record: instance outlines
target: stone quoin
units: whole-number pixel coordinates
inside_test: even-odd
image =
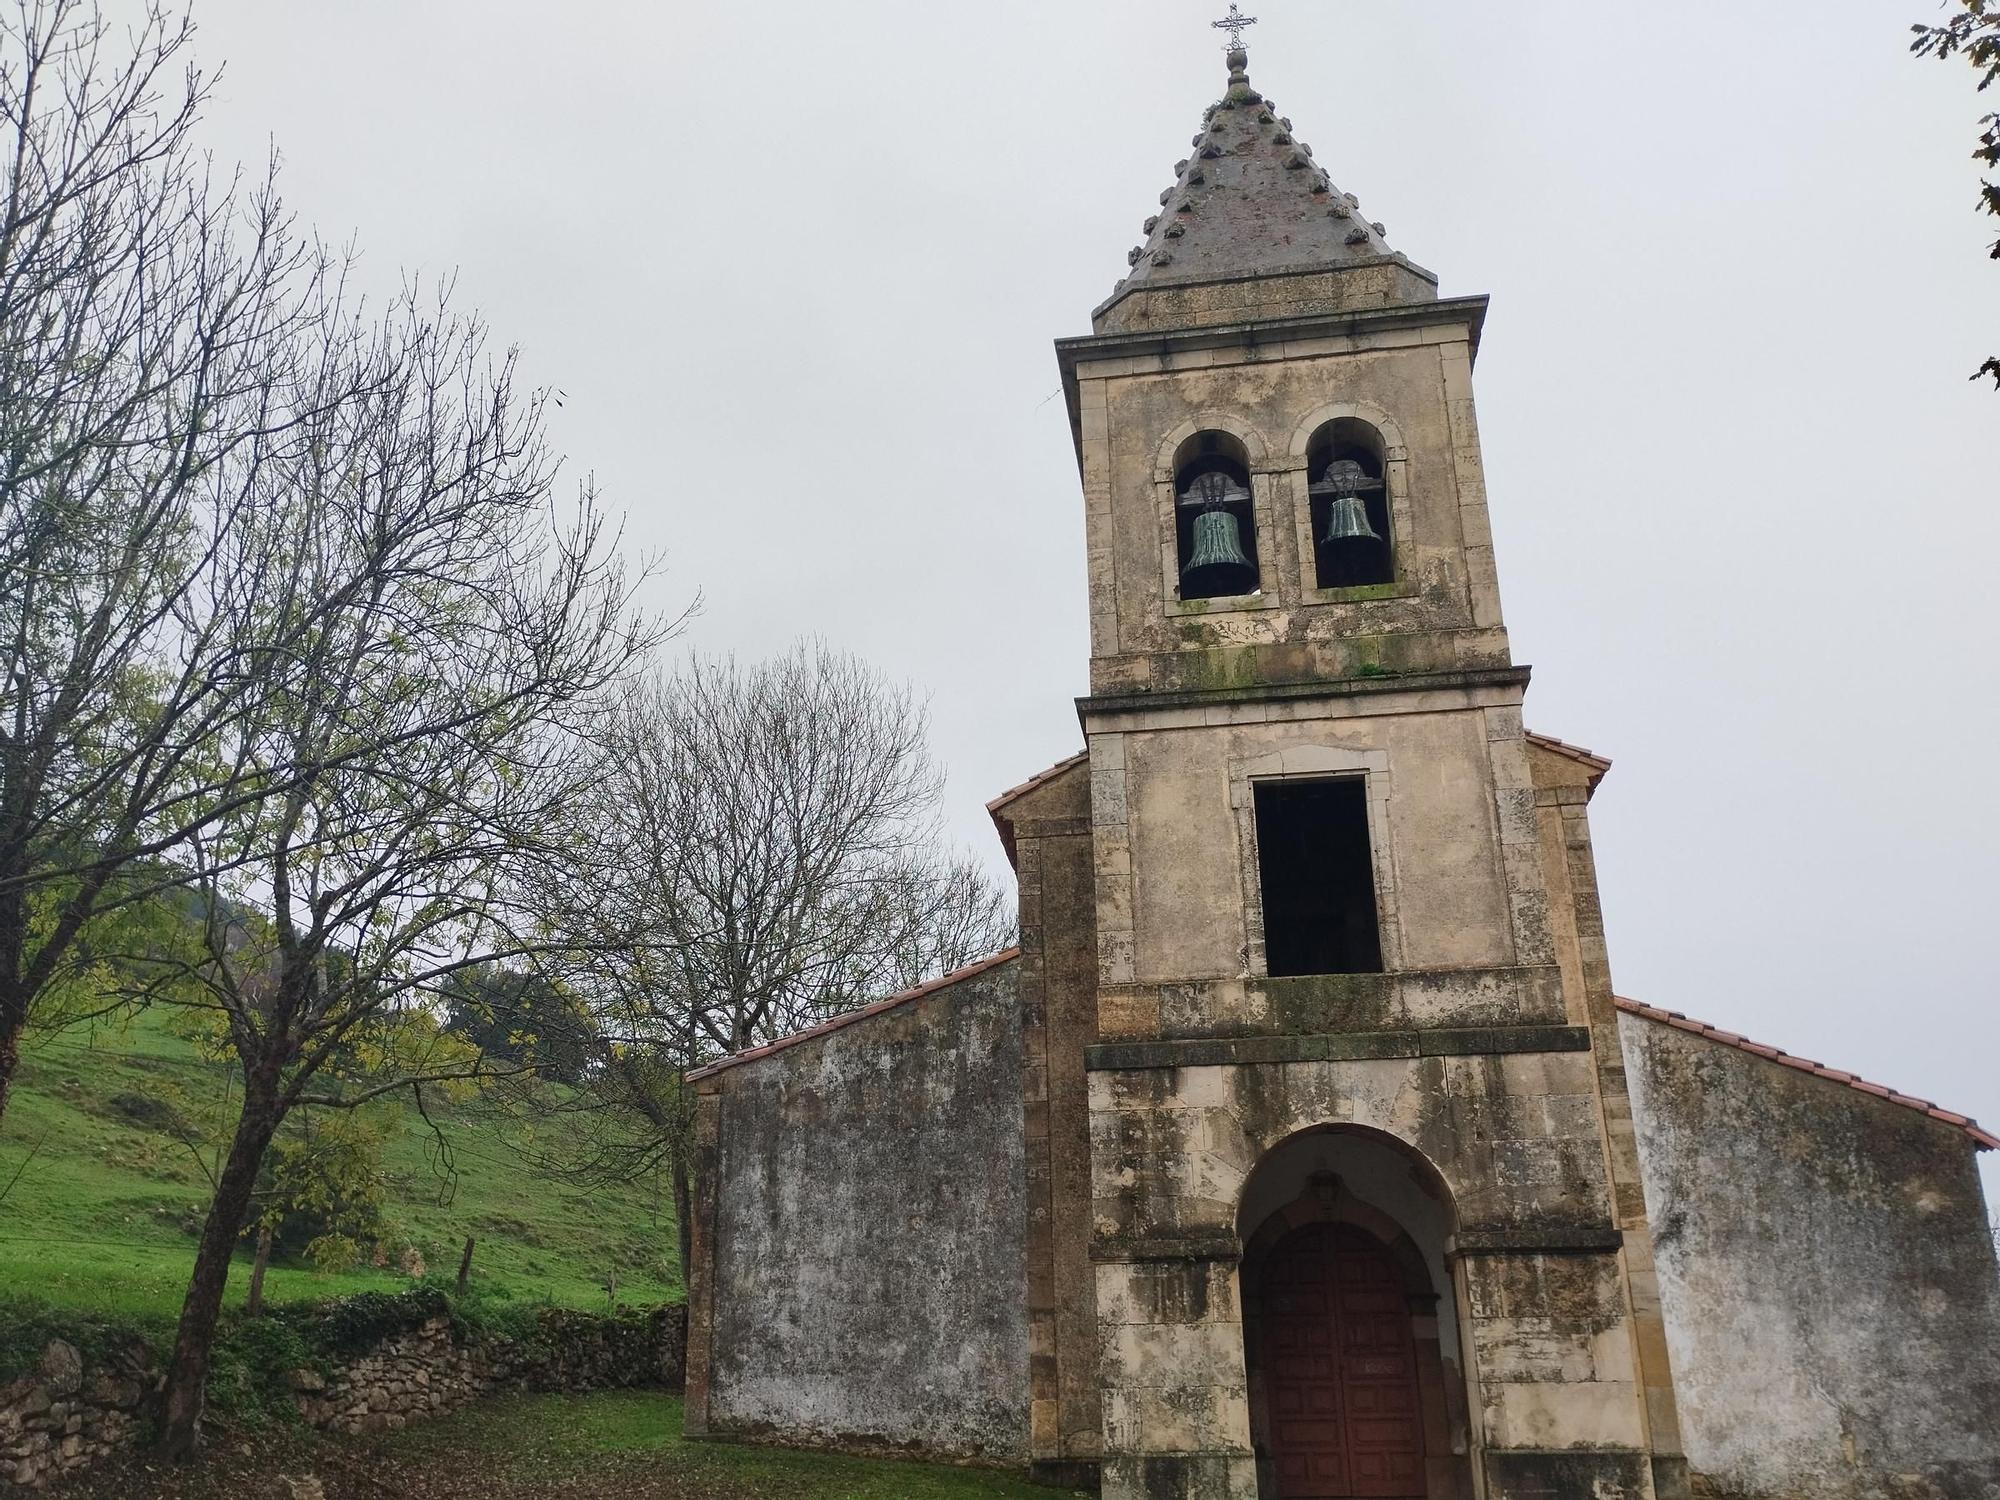
[[[1086,748],[989,805],[1020,890],[1020,948],[830,1024],[701,1070],[687,1413],[691,1433],[993,1460],[1124,1500],[1531,1500],[1677,1500],[1691,1494],[1795,1500],[2000,1498],[2000,1286],[1973,1154],[2000,1143],[1960,1115],[1613,994],[1587,812],[1608,761],[1523,726],[1529,671],[1511,655],[1494,562],[1472,384],[1487,299],[1447,296],[1327,174],[1290,119],[1252,85],[1243,48],[1089,335],[1057,341],[1086,514],[1091,692],[1077,703]]]

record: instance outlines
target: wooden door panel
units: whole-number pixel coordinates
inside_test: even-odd
[[[1298,1229],[1278,1244],[1267,1259],[1259,1282],[1260,1340],[1274,1471],[1280,1500],[1385,1500],[1425,1495],[1425,1472],[1417,1376],[1407,1299],[1397,1269],[1375,1240],[1348,1226],[1321,1224]]]

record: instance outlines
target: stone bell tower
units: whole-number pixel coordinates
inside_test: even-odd
[[[1322,170],[1292,121],[1251,85],[1239,45],[1226,83],[1089,335],[1058,342],[1088,521],[1092,691],[1079,703],[1088,756],[995,804],[1021,872],[1029,1063],[1033,1445],[1044,1465],[1097,1461],[1109,1500],[1346,1496],[1677,1498],[1686,1485],[1583,811],[1604,762],[1523,730],[1528,669],[1511,659],[1495,572],[1471,381],[1487,299],[1447,297]]]

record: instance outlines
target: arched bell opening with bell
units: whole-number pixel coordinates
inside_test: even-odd
[[[1174,492],[1180,598],[1184,601],[1255,594],[1260,587],[1256,529],[1247,456],[1240,442],[1225,433],[1206,432],[1188,440],[1177,459]]]
[[[1357,419],[1341,418],[1329,423],[1315,436],[1308,449],[1308,474],[1316,584],[1319,588],[1347,588],[1393,582],[1395,576],[1390,501],[1382,441],[1375,429]]]

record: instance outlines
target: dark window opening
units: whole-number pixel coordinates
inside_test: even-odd
[[[1272,976],[1382,972],[1382,963],[1364,779],[1348,777],[1324,781],[1260,783],[1254,787],[1267,971]]]
[[[1309,494],[1317,587],[1326,589],[1390,583],[1395,579],[1388,490],[1380,440],[1371,427],[1352,419],[1337,419],[1316,435],[1308,450]]]
[[[1189,600],[1252,594],[1260,588],[1256,533],[1247,457],[1240,444],[1226,434],[1201,433],[1183,446],[1176,468],[1174,492],[1180,599]]]

